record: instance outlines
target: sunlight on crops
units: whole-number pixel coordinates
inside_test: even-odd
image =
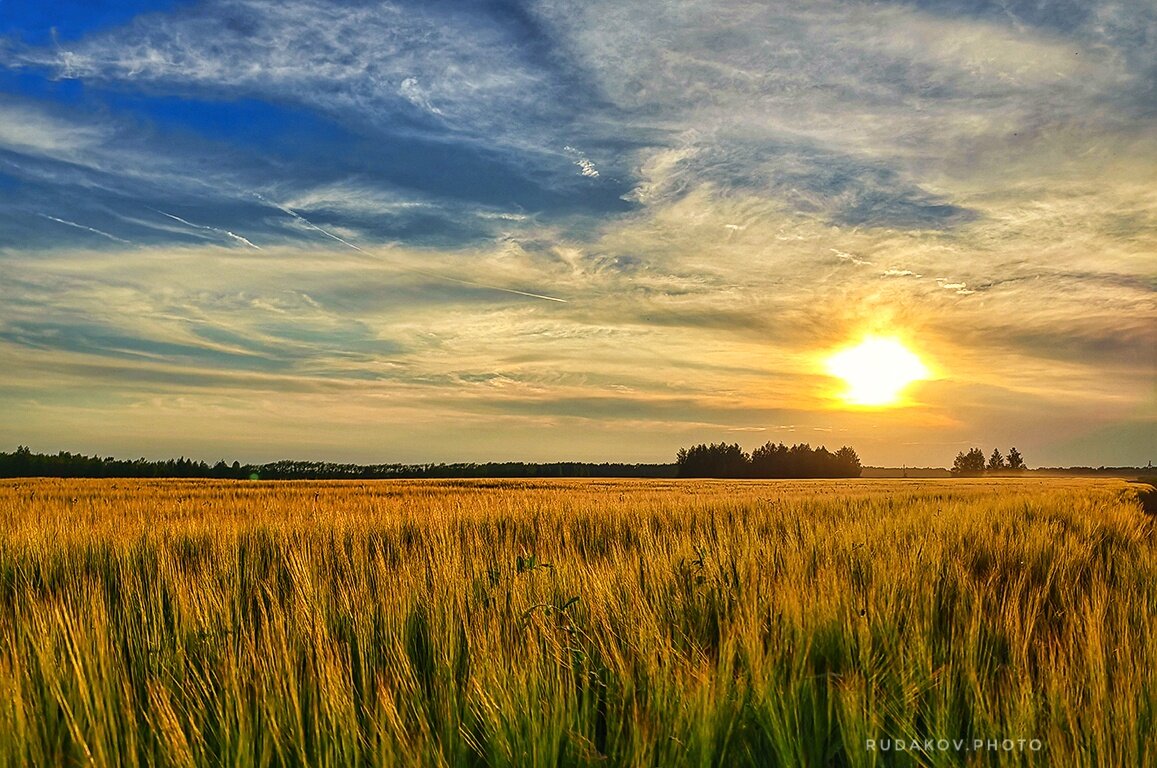
[[[1137,765],[1157,763],[1157,567],[1153,523],[1125,482],[1080,480],[727,482],[637,481],[307,483],[19,480],[0,483],[0,765],[871,765],[976,764]],[[866,739],[895,738],[1038,738],[1046,754],[886,755],[864,749]]]

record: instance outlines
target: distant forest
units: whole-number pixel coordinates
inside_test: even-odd
[[[592,463],[574,462],[537,463],[515,462],[362,465],[326,462],[285,460],[257,465],[222,461],[212,464],[185,458],[153,461],[145,459],[126,460],[61,452],[54,454],[33,453],[27,447],[19,446],[14,453],[0,453],[0,477],[143,478],[205,478],[283,480],[331,479],[502,478],[593,477],[675,477],[676,469],[674,464]]]
[[[808,444],[788,446],[769,443],[748,454],[738,445],[719,444],[699,445],[677,451],[676,464],[643,464],[564,462],[546,463],[512,462],[362,465],[313,461],[285,460],[257,465],[221,460],[214,464],[183,457],[158,461],[143,459],[127,460],[62,452],[55,454],[34,453],[23,445],[11,453],[0,453],[0,477],[145,478],[199,478],[275,480],[350,479],[614,477],[695,478],[812,478],[859,477],[862,470],[855,450],[845,446],[833,454],[822,447],[813,449]]]

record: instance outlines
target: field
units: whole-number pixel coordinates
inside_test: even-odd
[[[1010,480],[409,482],[317,483],[20,480],[0,482],[0,766],[652,765],[656,766],[1157,765],[1157,536],[1131,485],[1119,480]]]

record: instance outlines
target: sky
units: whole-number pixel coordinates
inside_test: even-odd
[[[513,460],[672,461],[678,447],[704,442],[853,445],[866,465],[948,466],[960,450],[1017,447],[1029,466],[1140,465],[1157,458],[1157,7],[1149,0],[964,0],[745,2],[726,0],[373,0],[0,0],[0,447],[124,456],[403,462]],[[850,405],[823,361],[870,333],[900,339],[931,371],[894,408]]]

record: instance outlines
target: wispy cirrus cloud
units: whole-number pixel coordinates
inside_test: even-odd
[[[511,126],[519,113],[533,117],[566,109],[564,99],[535,97],[557,95],[565,83],[541,65],[524,33],[477,9],[414,3],[370,3],[336,4],[319,0],[296,0],[275,4],[252,0],[210,0],[167,14],[143,14],[131,24],[50,49],[25,49],[16,59],[25,66],[51,69],[58,77],[92,82],[131,83],[164,91],[198,89],[207,94],[258,94],[310,105],[345,120],[393,128],[409,122],[416,132],[426,122],[492,143],[513,139]]]
[[[12,99],[0,98],[0,147],[8,151],[68,161],[75,159],[85,150],[102,143],[108,138],[108,132],[99,126],[82,124],[57,117],[45,110],[22,104]]]

